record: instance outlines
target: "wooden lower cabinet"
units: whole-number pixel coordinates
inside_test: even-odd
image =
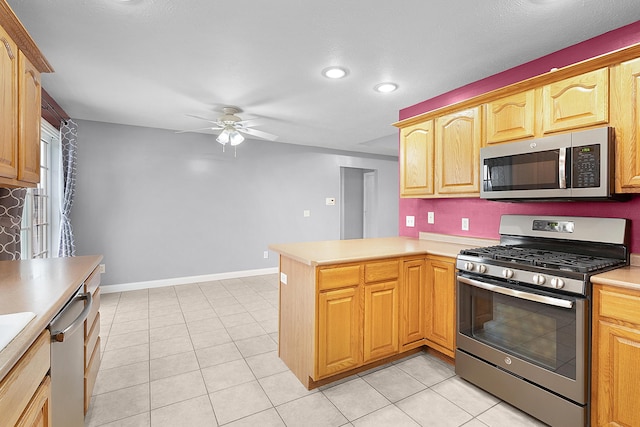
[[[101,276],[98,266],[89,276],[85,281],[84,286],[84,292],[91,293],[93,302],[92,309],[84,323],[84,412],[87,413],[89,407],[101,360],[100,341],[100,315],[99,311],[100,307],[100,280]]]
[[[398,332],[398,309],[399,305],[398,290],[398,281],[391,281],[367,285],[364,286],[364,361],[365,363],[398,353],[399,349]]]
[[[404,352],[418,349],[425,344],[453,358],[455,326],[453,262],[448,258],[437,257],[433,259],[418,255],[330,265],[313,266],[282,255],[280,261],[279,312],[279,356],[303,384],[310,389],[386,361],[401,357]]]
[[[405,349],[422,346],[425,335],[425,302],[426,264],[425,258],[404,261],[400,297],[401,301],[400,334],[400,345]]]
[[[51,398],[51,378],[47,375],[39,387],[15,427],[51,427],[51,412],[50,408]]]
[[[360,322],[361,316],[359,287],[343,288],[319,293],[318,302],[318,355],[317,372],[318,378],[324,377],[359,366],[362,362],[362,328]]]
[[[428,257],[426,263],[427,267],[425,291],[426,295],[425,312],[426,316],[425,333],[427,345],[452,358],[455,356],[455,332],[456,326],[455,295],[455,260],[444,257]]]
[[[592,426],[640,426],[640,411],[638,411],[638,396],[640,396],[640,369],[637,364],[640,359],[640,291],[595,284],[594,288],[592,377],[592,402],[591,422]]]
[[[50,397],[50,378],[48,374],[50,367],[50,332],[46,329],[41,334],[6,376],[0,383],[0,426],[51,426],[49,407]]]

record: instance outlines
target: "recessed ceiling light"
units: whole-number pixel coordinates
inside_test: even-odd
[[[340,67],[335,66],[333,67],[329,67],[322,70],[322,75],[323,75],[328,78],[333,79],[339,79],[345,77],[348,73],[347,69]]]
[[[398,89],[398,85],[394,83],[390,82],[386,82],[378,84],[374,88],[374,90],[381,93],[387,93],[392,92]]]

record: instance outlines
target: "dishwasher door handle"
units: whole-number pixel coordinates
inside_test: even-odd
[[[59,342],[64,342],[65,335],[70,335],[74,333],[83,323],[86,318],[87,318],[92,307],[92,298],[91,293],[87,293],[79,294],[70,301],[68,305],[69,306],[75,302],[85,300],[87,301],[83,310],[73,322],[63,329],[58,331],[51,331],[52,341]]]

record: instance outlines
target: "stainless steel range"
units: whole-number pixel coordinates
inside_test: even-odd
[[[457,258],[458,329],[457,334],[456,369],[458,375],[552,426],[584,426],[589,424],[591,275],[629,264],[627,241],[628,223],[626,219],[604,218],[503,215],[500,224],[500,245],[461,251]]]

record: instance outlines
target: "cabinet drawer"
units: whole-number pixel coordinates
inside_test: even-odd
[[[399,262],[397,259],[392,261],[386,261],[370,263],[365,264],[365,283],[385,281],[386,280],[393,280],[399,278]]]
[[[85,371],[84,384],[85,393],[84,402],[84,409],[86,415],[89,407],[92,394],[95,384],[99,369],[100,363],[100,338],[98,337],[95,348],[91,357],[89,361],[89,364]]]
[[[318,287],[320,291],[325,290],[347,287],[360,285],[360,277],[361,265],[350,265],[348,266],[318,269]]]
[[[100,288],[98,288],[96,292],[92,294],[92,307],[86,320],[84,324],[85,337],[86,339],[89,335],[90,330],[94,323],[100,308]]]
[[[628,292],[628,293],[608,288],[598,288],[599,298],[600,302],[599,307],[599,316],[609,318],[640,325],[640,293]]]
[[[100,284],[101,275],[99,271],[99,267],[95,269],[94,270],[89,277],[85,280],[84,285],[84,292],[90,292],[93,294],[97,289]]]
[[[89,367],[90,358],[94,350],[99,337],[100,331],[100,314],[98,313],[88,335],[85,339],[85,367]]]
[[[3,425],[13,426],[19,418],[27,406],[45,377],[50,367],[50,335],[48,330],[45,330],[0,383],[0,414],[2,414],[2,421]]]

